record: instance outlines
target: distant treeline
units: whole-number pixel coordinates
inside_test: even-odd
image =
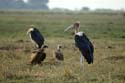
[[[25,0],[0,0],[0,9],[35,9],[44,10],[48,10],[49,9],[47,5],[47,3],[50,1],[48,0],[29,0],[26,2],[23,1]]]

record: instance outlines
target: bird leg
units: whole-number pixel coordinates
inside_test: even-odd
[[[82,68],[83,66],[83,64],[84,58],[82,54],[80,58],[80,64]]]

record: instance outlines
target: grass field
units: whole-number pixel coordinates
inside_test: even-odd
[[[0,11],[0,83],[124,83],[125,81],[125,17],[124,13],[120,12],[108,13],[96,13],[92,12],[88,13],[76,12],[78,13],[72,12],[63,13],[61,12],[40,12],[34,11],[36,12],[28,11]],[[65,33],[63,32],[66,27],[78,20],[81,22],[81,31],[84,31],[93,43],[95,49],[94,56],[94,63],[90,65],[88,65],[85,60],[84,63],[84,68],[80,70],[79,58],[80,60],[80,53],[74,44],[73,35],[72,36],[73,31],[67,32]],[[47,51],[47,57],[45,61],[43,62],[42,66],[36,65],[32,66],[28,65],[27,64],[29,60],[31,53],[34,49],[34,45],[31,43],[29,38],[26,33],[28,29],[31,24],[35,24],[44,36],[46,40],[45,42],[49,47]],[[56,48],[57,44],[61,44],[63,47],[64,58],[64,62],[57,62],[52,59],[52,54],[53,52]]]

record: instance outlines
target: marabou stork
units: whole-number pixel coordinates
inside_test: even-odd
[[[27,32],[28,36],[29,35],[32,42],[35,43],[35,44],[37,48],[41,48],[41,47],[44,43],[44,37],[43,36],[37,28],[36,29],[34,25],[31,25]]]
[[[80,22],[78,21],[76,22],[68,27],[69,28],[67,28],[63,31],[67,31],[72,28],[73,29],[75,30],[75,34],[74,38],[76,47],[78,47],[80,52],[81,52],[80,62],[82,66],[84,58],[85,58],[88,63],[89,64],[93,63],[94,55],[93,57],[94,49],[93,44],[91,42],[85,34],[84,32],[79,32],[80,26]]]
[[[46,45],[41,45],[43,46],[39,49],[38,49],[32,53],[30,60],[30,64],[41,64],[41,62],[45,60],[46,56],[45,50],[47,50],[45,49],[49,47]]]
[[[62,46],[61,45],[57,45],[57,49],[54,53],[54,58],[56,58],[58,60],[63,61],[64,59],[63,54],[61,50]]]

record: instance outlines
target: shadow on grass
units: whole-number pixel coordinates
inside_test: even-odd
[[[113,56],[105,58],[106,59],[112,61],[125,60],[125,56]]]
[[[115,79],[121,80],[125,80],[125,75],[123,74],[119,74],[117,75],[113,75],[112,78]]]

